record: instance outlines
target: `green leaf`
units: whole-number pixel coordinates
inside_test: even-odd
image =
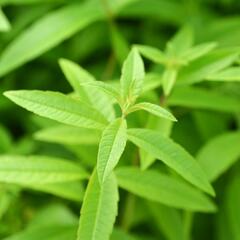
[[[2,54],[0,60],[0,77],[7,73],[19,66],[41,55],[41,54],[54,47],[80,30],[84,28],[93,22],[104,17],[104,15],[100,9],[97,5],[90,2],[76,4],[72,4],[50,13],[45,16],[39,20],[26,30],[19,35],[13,42],[9,44]]]
[[[59,197],[63,197],[63,198],[75,201],[83,201],[84,191],[82,184],[79,182],[62,182],[61,183],[57,183],[37,184],[38,183],[30,184],[25,184],[24,187],[35,190],[48,193],[55,195]]]
[[[206,143],[200,150],[197,156],[197,159],[207,174],[209,180],[214,181],[222,174],[226,171],[239,159],[240,155],[240,149],[239,145],[240,141],[240,131],[230,132],[222,134],[219,136],[215,137]]]
[[[141,197],[164,204],[168,206],[194,211],[212,212],[216,210],[214,204],[201,192],[182,181],[161,173],[152,170],[148,170],[142,171],[136,168],[132,167],[122,167],[116,170],[116,172],[119,186],[124,189],[133,193]]]
[[[114,228],[114,229],[111,236],[110,240],[140,240],[140,239],[134,236],[133,236],[125,231],[117,228]]]
[[[117,88],[116,87],[104,82],[100,81],[95,81],[93,82],[89,82],[85,84],[81,84],[82,86],[89,87],[89,89],[94,88],[95,88],[101,91],[106,94],[110,97],[112,98],[119,103],[121,103],[121,97]]]
[[[6,32],[10,30],[11,28],[11,26],[8,20],[4,14],[1,8],[1,5],[0,7],[0,32],[3,31],[1,32]]]
[[[166,58],[165,54],[160,50],[156,48],[145,45],[136,45],[137,48],[142,55],[148,59],[156,63],[163,64],[165,64],[167,59]]]
[[[97,174],[95,169],[92,175],[89,182],[84,198],[83,205],[82,204],[77,240],[105,240],[109,239],[111,234],[117,213],[118,205],[117,207],[119,197],[118,194],[118,188],[116,179],[114,175],[110,175],[108,179],[100,186]]]
[[[14,183],[22,185],[27,185],[35,183],[38,184],[54,183],[61,182],[65,182],[80,179],[84,179],[88,177],[88,173],[80,167],[72,162],[57,158],[42,156],[26,156],[2,155],[0,158],[0,181],[8,183]]]
[[[173,36],[173,38],[167,43],[167,47],[166,51],[168,55],[179,57],[182,55],[192,46],[193,42],[193,32],[189,25],[188,27],[187,25],[183,27]]]
[[[238,58],[238,54],[236,50],[237,49],[220,49],[222,50],[217,50],[210,53],[197,59],[187,66],[183,68],[182,69],[179,73],[178,82],[179,84],[183,83],[192,84],[203,81],[208,76],[225,68],[229,66]]]
[[[186,150],[176,143],[170,139],[153,130],[143,129],[128,129],[128,136],[129,140],[156,158],[162,161],[167,165],[178,173],[185,179],[197,187],[214,196],[214,191],[212,187],[208,181],[206,175],[197,162]]]
[[[121,95],[124,101],[128,104],[134,103],[136,99],[139,95],[141,93],[144,77],[144,65],[140,55],[139,54],[136,48],[133,48],[129,54],[123,65],[121,79],[120,77],[121,91]]]
[[[100,81],[96,81],[94,77],[88,72],[82,68],[77,64],[69,60],[65,59],[60,59],[59,63],[60,63],[61,68],[67,79],[73,88],[74,90],[84,102],[91,104],[93,106],[100,112],[110,121],[114,119],[115,117],[115,113],[112,105],[108,97],[103,93],[102,93],[101,89],[91,87],[92,85],[95,86]]]
[[[61,125],[57,125],[52,127],[41,130],[35,133],[34,136],[37,140],[62,144],[67,145],[95,145],[99,143],[100,139],[100,131],[94,130],[95,129],[90,129],[75,127]]]
[[[123,119],[116,119],[116,120],[109,124],[103,132],[102,137],[100,141],[98,154],[97,161],[97,171],[99,179],[99,182],[102,184],[107,178],[111,173],[114,168],[117,164],[125,148],[127,139],[127,132],[126,134],[127,126],[126,121]]]
[[[107,123],[107,120],[96,110],[90,106],[85,104],[82,102],[57,92],[44,91],[32,90],[20,90],[16,91],[8,91],[3,94],[14,102],[22,107],[39,115],[56,121],[74,126],[81,127],[97,129],[103,129]]]
[[[170,136],[173,125],[173,122],[163,118],[159,118],[153,115],[150,115],[149,117],[146,126],[144,127],[148,129],[152,129],[155,131],[159,132],[163,135],[167,137]],[[148,168],[156,159],[156,158],[142,149],[140,149],[140,161],[141,169],[144,170]]]
[[[167,68],[164,72],[162,78],[162,80],[164,93],[167,97],[169,95],[172,89],[173,88],[176,81],[177,76],[178,72],[177,69],[171,68]]]
[[[61,225],[54,225],[39,227],[28,229],[19,233],[17,233],[7,238],[4,238],[4,240],[44,240],[59,240],[74,239],[76,235],[76,227],[75,225],[71,226],[63,225],[59,224]]]
[[[227,81],[225,82],[234,81],[240,81],[240,67],[230,67],[228,68],[223,70],[209,75],[206,79],[208,80],[215,81]]]
[[[160,230],[166,237],[166,239],[171,240],[185,240],[184,233],[183,224],[180,213],[175,209],[165,206],[161,204],[152,203],[148,203],[147,205],[150,211],[150,212],[154,219],[157,225]]]
[[[128,43],[119,30],[116,26],[112,25],[110,29],[112,45],[115,56],[120,64],[121,65],[122,65],[124,61],[127,57],[129,50],[129,48]]]
[[[210,43],[205,43],[197,45],[191,48],[184,53],[183,54],[182,58],[186,61],[192,61],[196,59],[205,55],[211,51],[215,48],[216,48],[217,44],[218,43],[212,42]]]
[[[238,99],[231,96],[226,95],[222,94],[217,91],[213,90],[209,90],[201,88],[193,87],[177,87],[179,88],[175,88],[171,95],[169,97],[167,101],[170,106],[179,106],[198,109],[205,109],[217,111],[226,112],[232,113],[239,112],[240,101]]]
[[[146,102],[142,102],[134,105],[129,109],[128,113],[129,113],[140,110],[144,110],[156,116],[167,119],[173,121],[177,121],[175,117],[167,110],[162,107],[155,104],[153,104]]]

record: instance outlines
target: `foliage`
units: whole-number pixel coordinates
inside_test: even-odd
[[[82,1],[52,0],[0,0],[0,92],[0,238],[6,240],[30,240],[34,239],[59,240],[145,240],[157,239],[176,240],[196,240],[201,239],[240,240],[239,184],[240,132],[240,32],[240,18],[234,15],[240,11],[239,1],[230,0],[226,1],[126,0],[86,0]]]

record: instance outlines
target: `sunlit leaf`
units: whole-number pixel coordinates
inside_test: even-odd
[[[176,143],[169,138],[165,137],[158,132],[153,130],[143,129],[128,129],[128,136],[129,140],[156,158],[162,161],[167,165],[173,169],[178,173],[185,179],[197,187],[213,195],[214,195],[214,191],[207,179],[205,173],[197,162],[186,150]]]

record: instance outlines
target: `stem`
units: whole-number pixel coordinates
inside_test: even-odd
[[[191,240],[191,231],[193,223],[193,218],[194,216],[192,212],[188,211],[184,211],[183,222],[184,231],[185,239],[187,240]]]

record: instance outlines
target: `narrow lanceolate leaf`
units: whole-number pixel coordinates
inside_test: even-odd
[[[35,133],[34,136],[37,139],[43,141],[57,143],[67,145],[94,145],[98,144],[100,140],[101,132],[93,129],[89,129],[76,127],[60,125],[59,125],[41,130]]]
[[[55,46],[75,33],[81,29],[82,29],[98,19],[102,18],[104,15],[97,5],[88,2],[87,3],[73,4],[67,6],[48,14],[39,20],[35,23],[29,28],[18,36],[5,50],[2,54],[0,60],[0,76],[1,76],[32,59],[33,59]]]
[[[50,183],[65,182],[80,179],[84,179],[88,177],[88,174],[82,168],[75,164],[69,161],[61,159],[51,157],[41,156],[33,156],[25,157],[27,156],[7,155],[2,155],[0,158],[0,181],[10,183],[23,184],[31,184],[35,183],[40,184]]]
[[[83,103],[84,102],[79,101],[60,93],[47,91],[29,90],[20,90],[18,91],[9,91],[4,93],[4,95],[14,102],[22,107],[39,115],[56,121],[75,126],[80,127],[91,128],[96,129],[100,129],[104,128],[108,121],[96,110],[90,106]]]
[[[116,119],[115,121],[109,124],[103,132],[102,137],[100,141],[98,154],[97,161],[97,170],[100,183],[104,182],[111,173],[113,169],[117,164],[124,150],[126,143],[127,139],[127,135],[126,131],[127,127],[126,122],[124,119]]]
[[[110,29],[112,45],[115,56],[118,61],[120,65],[122,65],[128,54],[129,50],[128,42],[126,40],[117,27],[113,25]]]
[[[216,180],[219,176],[230,168],[234,162],[240,158],[240,132],[239,131],[235,132],[231,132],[225,133],[212,139],[208,142],[203,147],[199,152],[197,156],[197,159],[207,174],[208,178],[212,181]]]
[[[98,83],[92,75],[77,64],[69,60],[65,59],[60,59],[59,63],[60,63],[61,68],[66,78],[75,91],[83,101],[90,104],[99,111],[110,121],[114,119],[115,117],[114,109],[110,101],[109,102],[109,98],[104,92],[103,94],[102,89],[92,87],[91,85],[95,86],[96,85],[93,85]]]
[[[219,92],[213,90],[209,90],[201,88],[191,87],[177,87],[179,88],[175,88],[171,95],[169,97],[167,101],[170,106],[179,106],[200,109],[205,109],[232,113],[239,112],[240,101],[236,98],[231,96],[225,95]]]
[[[211,74],[215,73],[229,66],[237,59],[238,59],[238,54],[235,49],[224,49],[222,50],[216,50],[197,59],[187,66],[182,69],[179,74],[178,79],[178,83],[184,83],[191,84],[203,81],[205,78]]]
[[[206,54],[212,50],[217,46],[217,43],[213,42],[211,43],[204,43],[193,47],[188,50],[184,53],[183,54],[182,58],[186,61],[192,61]]]
[[[81,201],[83,200],[84,192],[83,186],[80,182],[74,181],[75,182],[70,181],[72,182],[60,182],[56,183],[38,184],[37,183],[31,184],[25,184],[21,186],[38,191],[49,193],[54,195],[60,197],[70,200],[75,201]]]
[[[153,104],[146,102],[142,102],[134,105],[129,109],[129,113],[132,112],[140,110],[144,110],[150,113],[159,117],[160,117],[173,121],[177,121],[175,117],[168,111],[162,107],[159,106],[155,104]]]
[[[176,56],[178,57],[185,53],[192,45],[193,43],[193,32],[190,26],[184,26],[179,30],[167,44],[167,50],[166,48],[167,54],[168,54],[172,56]]]
[[[160,50],[156,48],[148,46],[142,45],[136,45],[137,48],[142,55],[148,59],[156,63],[165,64],[167,59],[166,58],[165,54]]]
[[[152,170],[148,170],[142,171],[136,168],[130,167],[123,167],[116,170],[117,177],[119,186],[141,197],[164,204],[168,206],[190,210],[194,211],[198,211],[209,212],[215,211],[215,207],[213,203],[201,192],[182,181],[161,173]]]
[[[225,82],[232,81],[240,81],[240,67],[230,67],[228,68],[223,70],[209,75],[206,79],[212,81],[227,81]]]
[[[194,158],[184,149],[179,145],[170,139],[153,130],[143,129],[128,129],[128,136],[129,140],[156,158],[162,161],[167,165],[178,173],[185,179],[197,187],[214,196],[214,191],[207,178],[204,172],[200,166]]]
[[[4,32],[9,31],[11,28],[11,26],[8,20],[4,14],[0,6],[0,33],[1,31]]]
[[[120,78],[121,88],[121,93],[123,100],[127,103],[133,103],[139,95],[142,89],[143,82],[144,76],[144,65],[140,55],[139,54],[137,49],[133,48],[129,54],[123,65],[121,79]]]
[[[172,68],[168,68],[164,71],[162,79],[164,93],[167,97],[169,95],[172,89],[173,88],[176,81],[177,75],[177,69]]]
[[[112,98],[119,103],[121,102],[121,97],[119,93],[118,89],[110,84],[100,81],[94,81],[84,84],[83,82],[82,86],[84,87],[95,88],[101,91],[106,94],[110,97]]]
[[[107,180],[100,186],[97,175],[96,171],[94,171],[91,177],[85,194],[80,216],[80,219],[77,240],[105,240],[109,239],[111,234],[117,213],[117,206],[119,197],[118,194],[118,189],[117,182],[115,177],[112,173]]]

